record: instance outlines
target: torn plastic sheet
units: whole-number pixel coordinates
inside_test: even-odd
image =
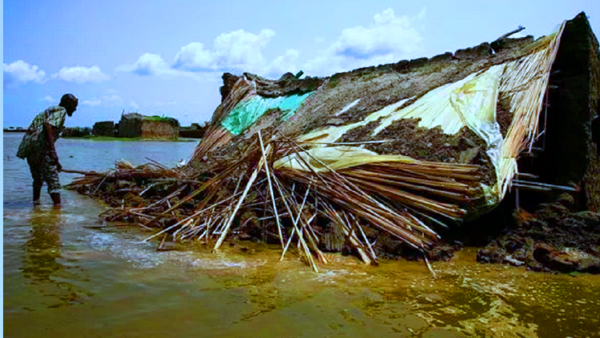
[[[319,147],[310,149],[304,152],[292,154],[275,161],[273,165],[274,169],[284,168],[292,168],[305,171],[324,172],[343,169],[365,164],[370,164],[380,162],[389,162],[418,163],[419,161],[410,157],[399,155],[380,155],[377,153],[363,148],[348,146],[336,146],[334,147]]]
[[[465,125],[486,142],[488,155],[499,179],[498,165],[503,139],[496,117],[496,104],[498,97],[500,81],[505,65],[496,65],[479,74],[472,74],[459,81],[439,87],[429,92],[408,106],[402,107],[409,99],[401,100],[367,116],[361,121],[344,126],[330,127],[304,135],[299,139],[306,145],[311,145],[311,141],[318,143],[306,153],[293,154],[276,162],[275,166],[288,167],[306,171],[311,170],[303,163],[308,163],[315,172],[331,169],[348,167],[382,161],[407,161],[411,158],[400,155],[383,155],[358,147],[327,146],[327,143],[333,143],[344,135],[349,130],[366,125],[370,122],[380,120],[380,125],[372,131],[373,137],[397,120],[414,118],[419,120],[419,126],[431,129],[439,126],[447,134],[457,134]],[[483,189],[488,205],[495,205],[501,198],[499,189],[494,186]]]
[[[299,142],[305,142],[309,143],[312,141],[319,142],[310,146],[318,146],[329,143],[333,143],[340,138],[347,132],[352,129],[364,126],[373,121],[376,121],[382,117],[388,116],[392,114],[406,102],[412,98],[404,99],[386,107],[379,111],[371,114],[366,117],[361,121],[341,126],[335,126],[329,127],[312,132],[302,136],[299,138]]]
[[[290,118],[311,94],[311,92],[299,95],[292,95],[273,98],[265,98],[259,95],[253,95],[236,105],[236,106],[220,124],[234,135],[239,135],[259,120],[266,113],[271,110],[278,109],[281,113],[281,120],[285,121]]]
[[[468,126],[488,143],[495,143],[500,134],[499,127],[495,121],[495,103],[497,98],[499,82],[505,65],[493,66],[487,71],[478,75],[472,74],[459,81],[439,87],[429,92],[415,102],[406,107],[402,106],[412,98],[403,99],[367,116],[361,121],[342,126],[334,126],[318,130],[302,136],[298,141],[305,142],[316,140],[321,143],[333,143],[351,129],[361,127],[373,121],[381,120],[379,126],[375,128],[372,135],[376,136],[379,132],[390,126],[396,120],[413,118],[420,119],[418,126],[431,129],[440,126],[445,133],[451,135],[460,131],[463,127]],[[479,131],[480,126],[483,130]]]

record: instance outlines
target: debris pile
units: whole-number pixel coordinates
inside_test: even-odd
[[[255,238],[281,245],[282,257],[292,248],[315,270],[328,259],[322,252],[341,251],[355,254],[368,264],[377,264],[378,240],[387,236],[401,241],[427,257],[427,252],[440,238],[438,231],[450,224],[477,217],[497,206],[507,193],[517,172],[517,159],[544,135],[539,123],[548,89],[550,75],[565,26],[564,22],[553,34],[535,41],[530,37],[518,39],[504,38],[494,51],[488,43],[452,54],[360,69],[326,78],[301,78],[290,73],[275,81],[245,73],[242,77],[225,73],[221,102],[187,165],[169,169],[154,161],[138,168],[119,161],[115,170],[105,173],[88,173],[69,185],[83,193],[101,197],[113,207],[105,216],[108,220],[133,222],[148,228],[161,229],[148,239],[171,235],[174,240],[212,240],[216,251],[227,238]]]

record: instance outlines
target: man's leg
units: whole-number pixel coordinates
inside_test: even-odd
[[[41,164],[37,161],[31,158],[27,158],[27,160],[33,180],[33,201],[34,205],[39,205],[40,203],[41,190],[43,185],[43,176],[41,172]]]
[[[40,199],[43,182],[36,182],[34,179],[33,188],[33,201],[34,205],[39,205],[40,203]]]
[[[51,193],[50,195],[53,202],[54,206],[60,206],[61,204],[61,197],[60,193]]]
[[[52,161],[48,159],[46,162],[46,182],[48,185],[48,192],[52,199],[54,206],[57,207],[61,205],[61,197],[60,192],[61,188],[59,180],[58,169],[56,165]]]

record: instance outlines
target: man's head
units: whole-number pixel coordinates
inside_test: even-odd
[[[60,106],[66,109],[67,111],[68,116],[72,116],[73,113],[76,109],[78,104],[78,100],[74,95],[69,93],[62,96],[59,106]]]

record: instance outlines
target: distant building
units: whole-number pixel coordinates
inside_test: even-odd
[[[190,127],[181,127],[180,130],[179,136],[185,138],[202,138],[204,135],[206,128],[206,124],[203,124],[202,126],[197,123],[192,123]]]
[[[102,122],[97,122],[93,125],[92,134],[95,136],[115,136],[115,125],[113,121],[100,121]]]
[[[169,117],[159,116],[145,116],[135,112],[133,113],[123,113],[121,119],[118,124],[118,137],[138,137],[152,139],[170,139],[174,140],[178,139],[180,126],[178,120]]]

